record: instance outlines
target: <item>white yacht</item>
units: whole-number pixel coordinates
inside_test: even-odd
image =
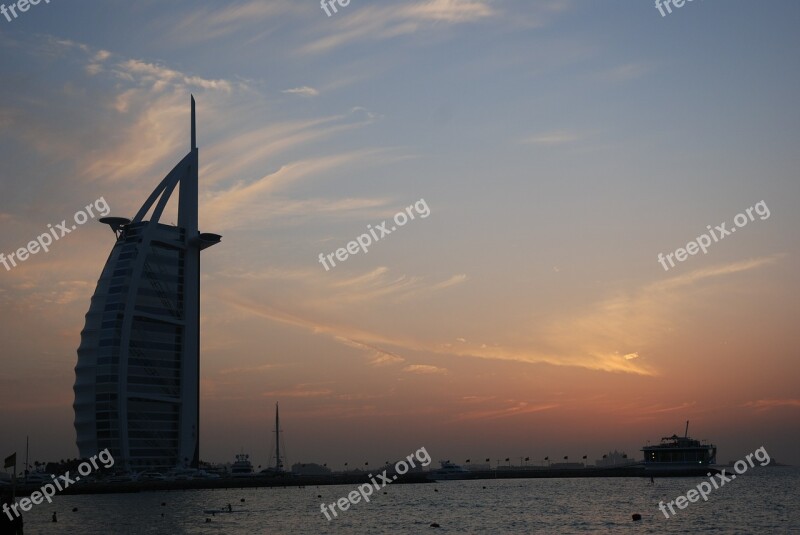
[[[241,453],[236,455],[236,460],[231,467],[231,477],[250,477],[253,473],[253,467],[249,459],[249,454]]]
[[[661,470],[699,468],[702,473],[707,466],[715,464],[717,449],[715,445],[706,443],[688,437],[688,430],[689,422],[687,421],[684,437],[680,437],[674,434],[670,437],[664,437],[659,445],[643,446],[644,458],[644,465],[646,470]]]
[[[468,479],[471,475],[469,470],[459,465],[453,463],[448,460],[446,461],[440,461],[441,467],[430,474],[428,479],[439,480],[449,480]]]

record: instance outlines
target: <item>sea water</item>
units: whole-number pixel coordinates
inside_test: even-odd
[[[25,535],[48,534],[165,534],[380,534],[458,533],[463,534],[597,533],[800,533],[800,468],[775,468],[751,470],[712,492],[706,502],[691,503],[668,520],[658,508],[659,501],[670,502],[708,478],[656,478],[654,485],[644,478],[509,479],[440,482],[429,484],[390,484],[373,495],[371,501],[357,503],[328,522],[320,510],[320,503],[333,503],[357,488],[353,485],[151,492],[124,494],[57,496],[53,504],[38,505],[25,515]],[[224,508],[230,503],[235,512],[211,515],[203,511]],[[636,512],[643,517],[639,522],[631,519]],[[57,512],[58,523],[51,522],[53,512]]]

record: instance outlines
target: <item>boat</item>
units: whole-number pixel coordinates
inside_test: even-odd
[[[231,477],[250,477],[253,473],[253,467],[249,459],[249,454],[241,453],[236,455],[236,460],[231,467]]]
[[[52,483],[55,476],[49,473],[42,471],[33,471],[35,472],[30,472],[25,476],[21,478],[18,478],[18,483],[22,482],[26,484],[33,484],[35,485],[47,483]]]
[[[440,461],[440,468],[431,472],[428,478],[434,480],[454,480],[469,479],[472,475],[470,471],[461,466],[447,460],[445,461]]]
[[[644,454],[644,466],[646,471],[656,470],[661,471],[674,469],[679,470],[702,468],[715,464],[717,450],[716,446],[688,437],[689,420],[687,422],[684,436],[680,437],[674,434],[669,437],[663,437],[660,444],[641,448]]]
[[[261,471],[258,475],[265,476],[283,476],[287,474],[284,468],[284,463],[285,459],[281,454],[282,439],[281,434],[279,414],[279,406],[276,402],[275,411],[275,443],[274,456],[270,452],[270,464],[273,458],[275,459],[275,464]]]
[[[135,475],[128,473],[122,472],[115,475],[109,477],[104,480],[104,482],[109,483],[130,483],[135,481]]]
[[[197,479],[214,480],[221,479],[221,477],[218,473],[212,472],[207,471],[203,469],[195,470],[194,478]]]
[[[197,470],[190,468],[177,468],[172,470],[166,475],[166,479],[170,481],[190,481],[196,479]]]
[[[169,480],[168,476],[157,471],[150,470],[152,471],[145,471],[139,474],[136,481],[167,481]]]

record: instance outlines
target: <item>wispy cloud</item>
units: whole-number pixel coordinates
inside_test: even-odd
[[[311,87],[305,86],[300,87],[283,90],[282,93],[289,94],[295,94],[305,96],[319,96],[319,91]]]
[[[263,365],[229,368],[223,369],[216,372],[222,375],[249,374],[256,373],[260,373],[273,370],[281,366],[277,364],[263,364]]]
[[[362,5],[341,15],[334,21],[325,21],[330,29],[330,34],[309,43],[300,50],[304,53],[323,53],[348,44],[362,41],[388,39],[427,30],[440,32],[448,26],[475,22],[494,17],[497,12],[488,2],[480,0],[428,0],[409,2],[393,6],[371,5]]]
[[[371,355],[373,364],[390,364],[401,363],[406,360],[395,351],[387,350],[386,347],[403,348],[414,351],[424,348],[411,341],[375,333],[365,329],[332,322],[324,322],[304,317],[300,315],[277,310],[259,303],[252,303],[240,299],[222,298],[235,306],[276,322],[308,330],[316,334],[325,334],[338,343],[369,352]]]
[[[673,316],[686,309],[699,283],[761,268],[776,262],[779,257],[772,256],[706,268],[648,284],[637,290],[607,299],[587,308],[585,312],[556,320],[537,333],[554,351],[555,359],[548,357],[548,361],[558,360],[563,364],[578,363],[609,371],[621,371],[650,375],[657,373],[657,363],[647,360],[645,350],[664,340]]]
[[[406,359],[394,353],[385,350],[375,345],[370,344],[339,336],[334,338],[339,342],[345,345],[369,352],[371,356],[370,364],[374,366],[383,366],[393,364],[402,364]]]
[[[745,403],[743,406],[755,409],[761,411],[778,408],[788,407],[795,408],[800,408],[800,399],[790,398],[785,398],[781,399],[761,399]]]
[[[399,304],[410,300],[427,298],[446,291],[450,291],[467,280],[465,275],[454,275],[442,281],[430,280],[430,277],[412,276],[401,274],[394,274],[387,266],[378,266],[370,271],[348,277],[334,278],[321,267],[317,269],[284,269],[278,270],[270,268],[263,271],[253,271],[227,270],[221,274],[233,280],[246,280],[279,279],[285,282],[284,289],[291,292],[291,300],[299,307],[312,312],[334,315],[340,315],[344,308],[362,307],[370,303]],[[327,296],[323,301],[318,297],[322,295]],[[314,257],[315,266],[319,266]]]
[[[336,169],[351,166],[375,157],[380,151],[367,149],[295,161],[282,166],[277,170],[248,183],[240,182],[211,194],[202,207],[206,218],[216,228],[224,229],[248,227],[258,222],[277,220],[287,221],[293,217],[301,217],[329,215],[341,215],[385,206],[388,200],[384,198],[356,198],[334,199],[325,198],[309,199],[293,199],[284,195],[275,195],[278,191],[287,189],[290,185],[303,180],[323,177]]]
[[[217,79],[208,79],[198,76],[190,76],[165,66],[134,59],[127,59],[115,65],[117,75],[121,78],[128,81],[136,81],[140,84],[149,85],[156,91],[166,88],[166,85],[191,87],[214,90],[218,90],[229,93],[233,90],[233,84],[227,80]]]
[[[697,416],[703,413],[714,412],[717,408],[707,404],[700,404],[695,401],[688,401],[676,404],[652,403],[647,399],[638,399],[620,404],[614,402],[602,405],[604,410],[623,416],[627,421],[644,423],[651,422],[662,422],[666,419],[674,418],[678,421],[683,421],[683,417],[689,414]],[[593,401],[592,405],[597,406],[601,405],[600,401]]]
[[[245,82],[208,78],[195,74],[188,74],[162,64],[131,58],[126,58],[106,50],[96,49],[81,43],[50,38],[43,41],[41,45],[55,54],[75,62],[83,62],[87,69],[87,78],[103,76],[103,80],[94,80],[92,84],[103,82],[115,84],[115,90],[103,94],[93,109],[95,122],[99,125],[90,132],[75,132],[70,136],[34,125],[25,127],[31,130],[31,138],[39,141],[51,154],[55,151],[68,153],[76,168],[76,173],[82,180],[129,181],[138,184],[143,176],[162,176],[176,160],[176,155],[181,155],[188,149],[186,138],[188,126],[187,109],[188,93],[201,92],[206,96],[205,109],[212,109],[237,92],[249,92]],[[110,135],[97,135],[98,130],[102,133],[108,131]],[[89,140],[91,133],[96,139]]]
[[[510,405],[505,407],[465,411],[458,414],[452,421],[487,420],[506,418],[527,414],[545,411],[557,408],[560,405],[551,403],[535,404],[531,404],[523,401],[517,402],[509,401]]]
[[[307,217],[344,217],[357,213],[373,213],[387,205],[387,198],[310,198],[306,195],[293,197],[288,189],[299,181],[325,178],[335,171],[381,164],[404,158],[390,149],[368,148],[315,157],[282,156],[318,141],[373,124],[380,117],[366,110],[299,120],[270,121],[267,126],[257,119],[259,113],[268,113],[261,102],[265,95],[242,80],[215,79],[183,72],[164,64],[130,58],[71,41],[51,40],[46,43],[59,54],[72,54],[89,66],[90,76],[102,75],[117,85],[113,96],[100,104],[100,109],[113,115],[103,119],[114,136],[106,136],[94,151],[78,150],[62,137],[28,125],[11,114],[1,115],[23,134],[28,129],[30,139],[51,151],[65,143],[62,153],[85,155],[76,159],[77,174],[85,179],[135,183],[143,188],[154,185],[142,183],[141,177],[153,175],[155,181],[164,174],[187,149],[187,97],[190,92],[199,92],[205,137],[213,141],[203,146],[203,184],[214,189],[200,200],[205,223],[220,232],[269,220],[292,221]],[[231,21],[254,11],[268,13],[254,2],[231,7],[237,16],[222,20]],[[318,90],[304,86],[285,90],[289,94],[312,96],[319,94]],[[120,212],[134,209],[116,201],[115,206]],[[214,139],[225,131],[224,139]],[[130,197],[141,197],[140,191]]]
[[[265,169],[270,167],[281,154],[332,136],[367,125],[369,121],[350,120],[346,115],[333,115],[311,119],[277,122],[272,120],[265,126],[261,124],[254,126],[240,124],[235,133],[215,144],[207,150],[207,158],[211,161],[202,170],[205,182],[215,184],[229,178],[252,173],[252,169]],[[239,110],[240,114],[246,110]]]
[[[779,257],[767,257],[699,270],[646,285],[639,289],[589,306],[583,305],[580,314],[566,313],[530,331],[531,340],[519,339],[489,344],[474,335],[475,341],[460,337],[458,343],[448,344],[404,333],[395,335],[392,328],[381,324],[358,323],[353,313],[363,307],[403,301],[405,292],[413,291],[419,300],[445,288],[453,292],[452,285],[429,282],[420,277],[393,276],[388,268],[380,267],[364,274],[338,280],[332,279],[323,271],[268,270],[263,273],[252,271],[226,274],[230,291],[214,298],[269,320],[330,337],[332,341],[365,352],[369,363],[375,366],[404,365],[414,354],[414,360],[441,356],[577,367],[601,371],[648,375],[658,374],[659,363],[648,357],[648,349],[664,339],[669,330],[670,319],[684,310],[700,283],[764,267],[777,262]],[[247,282],[246,288],[252,288],[252,281],[266,278],[281,281],[281,289],[293,284],[291,291],[278,298],[279,308],[237,292],[235,283],[238,277]],[[407,364],[409,372],[418,372],[426,368],[410,368],[416,364]]]
[[[333,389],[325,388],[321,388],[317,385],[311,384],[300,384],[288,389],[265,391],[261,393],[261,397],[284,398],[299,398],[322,397],[327,397],[334,393]]]
[[[250,35],[262,32],[266,23],[284,17],[301,15],[308,12],[299,2],[288,0],[251,0],[247,1],[237,1],[226,3],[223,7],[216,4],[207,7],[197,6],[188,11],[181,11],[178,17],[160,17],[154,25],[155,29],[163,33],[174,42],[187,45],[216,40],[235,34],[241,35],[246,32]]]
[[[551,146],[571,143],[576,141],[580,138],[577,134],[565,131],[556,131],[537,135],[522,140],[522,143],[527,144],[542,145]]]
[[[410,19],[454,23],[471,22],[492,16],[494,12],[487,2],[482,0],[429,0],[404,7],[406,16]]]
[[[447,369],[431,365],[413,364],[415,365],[409,365],[403,368],[404,373],[405,372],[423,375],[439,374],[443,375],[448,373]]]

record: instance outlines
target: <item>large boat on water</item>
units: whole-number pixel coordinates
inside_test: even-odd
[[[242,453],[236,455],[236,460],[231,467],[230,474],[233,477],[248,477],[253,475],[253,467],[249,459],[249,455],[242,452]]]
[[[431,472],[428,477],[433,480],[456,480],[471,479],[471,472],[463,467],[447,460],[448,461],[440,461],[440,468]]]
[[[674,434],[670,437],[663,437],[660,444],[641,448],[644,454],[644,466],[647,471],[656,470],[660,471],[676,469],[681,470],[704,467],[715,464],[717,450],[716,446],[688,437],[688,429],[689,423],[687,420],[684,437],[680,437]]]

